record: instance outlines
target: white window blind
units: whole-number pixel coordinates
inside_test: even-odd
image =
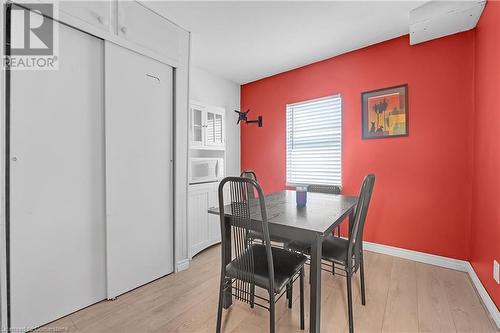
[[[336,95],[328,97],[291,104],[286,106],[287,120],[287,184],[292,185],[304,184],[327,185],[336,185],[341,186],[342,177],[341,162],[342,158],[341,127],[342,123],[341,102],[341,95]]]

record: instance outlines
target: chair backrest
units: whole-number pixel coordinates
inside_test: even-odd
[[[367,214],[375,181],[375,175],[369,174],[364,179],[360,192],[356,208],[354,222],[349,237],[349,246],[347,256],[348,267],[352,267],[355,271],[359,266],[359,256],[362,249],[363,232]],[[353,258],[355,258],[354,265],[352,263]]]
[[[240,177],[256,180],[254,181],[258,182],[256,174],[253,170],[243,170],[240,175]],[[248,193],[251,198],[256,198],[256,194],[252,187]]]
[[[257,181],[257,177],[255,172],[252,170],[243,170],[240,175],[240,177],[254,179],[256,181]]]
[[[339,186],[333,185],[309,185],[308,187],[308,191],[311,192],[321,193],[334,194],[339,194],[341,193],[341,189]]]
[[[274,291],[274,270],[269,233],[266,206],[263,192],[260,186],[255,180],[241,177],[226,177],[220,182],[218,190],[219,206],[219,211],[226,213],[221,213],[220,218],[222,247],[222,269],[221,271],[224,277],[226,268],[224,263],[226,256],[230,256],[231,260],[242,258],[246,260],[238,260],[239,270],[240,276],[237,276],[235,283],[235,297],[246,302],[250,302],[250,291],[251,285],[255,283],[254,276],[254,263],[253,256],[254,247],[250,245],[248,235],[251,230],[261,232],[263,236],[268,266],[270,291]],[[225,201],[224,194],[225,187],[229,187],[228,191],[230,199]],[[224,210],[224,202],[228,202],[229,209]],[[255,198],[249,196],[249,192],[258,194]],[[232,242],[227,242],[229,236]],[[225,214],[229,214],[226,219]]]

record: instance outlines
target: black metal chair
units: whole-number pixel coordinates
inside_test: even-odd
[[[308,187],[308,191],[313,192],[321,193],[340,194],[341,192],[341,187],[336,185],[309,185]]]
[[[240,175],[240,177],[245,178],[252,179],[258,182],[258,180],[255,171],[246,169],[248,170],[243,170]],[[258,240],[262,242],[263,244],[263,236],[261,233],[254,231],[250,231],[248,234],[249,239],[254,240]],[[278,243],[284,243],[289,241],[289,239],[282,237],[278,235],[272,235],[271,241]],[[252,188],[248,194],[251,198],[255,198],[256,196],[255,190]]]
[[[224,212],[224,187],[229,185],[230,201],[230,216],[220,213],[221,233],[222,237],[221,256],[222,260],[216,332],[221,332],[222,309],[225,295],[234,296],[235,299],[248,303],[252,308],[256,305],[268,309],[270,313],[270,332],[275,332],[275,303],[286,293],[288,300],[288,307],[292,308],[292,293],[293,283],[298,277],[300,281],[300,328],[304,330],[304,265],[306,258],[303,254],[295,253],[279,248],[271,247],[265,202],[263,192],[258,183],[252,179],[237,177],[227,177],[221,181],[218,191],[220,212]],[[264,244],[255,244],[247,242],[246,236],[250,230],[261,232],[264,237]],[[255,286],[268,290],[269,298],[261,297],[255,294]],[[248,197],[249,190],[255,190],[257,198]],[[231,257],[231,262],[225,265],[225,257]],[[259,216],[262,218],[252,220],[251,216]],[[232,235],[226,235],[227,230]],[[260,301],[266,302],[261,305]]]
[[[341,187],[336,185],[309,185],[308,188],[308,192],[322,193],[331,194],[341,194]],[[337,237],[341,237],[341,225],[339,224],[336,229],[337,231]],[[331,271],[334,276],[335,273],[335,265],[336,264],[332,263],[332,269]]]
[[[341,188],[340,186],[332,185],[309,185],[308,188],[308,192],[324,193],[331,194],[341,194]],[[337,236],[339,237],[341,236],[340,231],[341,231],[340,224],[337,228]]]
[[[240,175],[240,177],[252,179],[256,181],[258,181],[257,178],[256,173],[252,170],[243,170]]]
[[[365,305],[365,286],[364,275],[363,252],[362,243],[364,226],[375,181],[375,177],[372,173],[365,177],[362,185],[354,217],[354,223],[350,226],[348,239],[338,237],[330,236],[323,241],[322,248],[322,259],[332,265],[329,267],[334,269],[336,265],[340,266],[347,280],[348,309],[349,325],[349,332],[354,332],[353,323],[352,294],[351,281],[353,274],[360,270],[361,298],[362,305]],[[310,254],[310,249],[306,244],[302,244],[298,242],[292,242],[287,244],[287,248],[300,253]]]
[[[258,182],[256,174],[253,170],[243,170],[240,175],[240,177],[245,178],[252,179]],[[254,198],[256,197],[255,192],[252,187],[252,191],[247,194],[252,198]]]

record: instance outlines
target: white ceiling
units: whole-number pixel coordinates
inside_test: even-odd
[[[192,64],[240,84],[249,82],[308,64],[406,34],[409,30],[409,11],[421,5],[426,1],[411,1],[317,2],[263,2],[246,2],[242,1],[224,2],[205,2],[159,1],[148,4],[163,15],[192,33],[191,52]]]

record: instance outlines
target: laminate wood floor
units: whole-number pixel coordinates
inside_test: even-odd
[[[354,279],[353,288],[355,332],[497,332],[468,277],[465,273],[380,254],[365,251],[366,297],[366,306],[361,306],[358,277]],[[125,294],[112,301],[103,301],[47,325],[40,330],[79,332],[215,332],[220,266],[220,246],[213,246],[195,257],[188,270],[162,278]],[[347,319],[345,277],[323,272],[322,281],[322,332],[347,332]],[[251,310],[248,305],[235,301],[230,309],[223,312],[223,332],[268,332],[268,311],[257,307]],[[294,300],[293,309],[287,309],[285,296],[277,303],[276,332],[299,332],[299,316],[298,283],[295,284],[293,296]],[[309,294],[308,275],[306,271],[305,295],[306,300],[306,333],[308,326]]]

